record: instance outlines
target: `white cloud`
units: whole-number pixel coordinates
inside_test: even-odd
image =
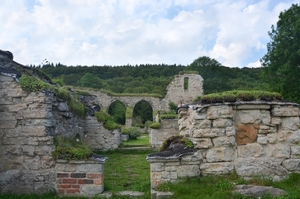
[[[269,40],[267,33],[270,29],[271,25],[277,22],[279,12],[289,8],[292,3],[298,3],[294,0],[277,1],[269,0],[205,0],[201,1],[195,0],[147,0],[143,1],[135,0],[111,0],[107,1],[101,0],[62,0],[58,1],[46,0],[18,0],[14,1],[3,1],[0,10],[0,49],[9,50],[14,54],[15,60],[23,64],[40,64],[45,58],[49,61],[55,63],[59,62],[68,65],[111,65],[152,63],[181,64],[187,65],[200,56],[209,56],[216,59],[226,66],[250,66],[254,67],[258,66],[258,61],[266,51],[266,45]],[[30,2],[37,2],[31,5]]]

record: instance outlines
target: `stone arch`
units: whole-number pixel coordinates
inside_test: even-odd
[[[126,123],[126,105],[120,100],[114,100],[108,107],[106,111],[107,111],[107,113],[111,115],[116,123],[123,125],[127,124]]]
[[[142,99],[136,103],[133,109],[133,124],[145,124],[145,122],[149,120],[152,121],[153,121],[153,112],[154,110],[152,105],[151,102],[148,101],[144,99]],[[138,110],[140,111],[137,111]]]

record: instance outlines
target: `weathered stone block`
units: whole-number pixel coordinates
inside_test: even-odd
[[[195,177],[200,176],[200,169],[199,165],[182,165],[177,167],[177,174],[179,178],[188,177]]]
[[[223,105],[225,106],[210,106],[207,111],[207,119],[211,119],[226,118],[232,118],[233,116],[233,111],[231,106]]]
[[[290,158],[291,150],[290,146],[283,144],[276,144],[272,146],[273,150],[273,156],[276,158]]]
[[[232,123],[232,119],[228,119],[220,118],[221,119],[217,119],[213,120],[213,124],[212,126],[216,128],[222,128],[232,126],[233,122]]]
[[[298,116],[298,114],[299,108],[296,106],[286,106],[274,105],[272,109],[272,114],[275,116],[287,116],[291,117],[294,116]]]
[[[277,139],[277,133],[269,133],[268,135],[267,133],[267,138],[269,143],[272,144],[276,143]]]
[[[217,136],[225,136],[225,128],[212,128],[211,131],[212,134],[217,134]]]
[[[281,117],[272,117],[271,122],[271,124],[277,125],[281,124]]]
[[[151,163],[150,168],[151,172],[159,172],[164,171],[165,167],[164,163],[159,162],[157,163]]]
[[[214,147],[229,146],[235,146],[236,142],[235,137],[231,136],[227,137],[228,136],[223,136],[221,137],[213,138],[212,140]]]
[[[220,162],[216,163],[204,163],[200,164],[200,168],[201,174],[205,176],[208,175],[223,175],[230,174],[234,172],[234,167],[232,162]]]
[[[244,105],[240,105],[236,106],[236,109],[239,110],[249,110],[253,109],[255,110],[266,109],[266,110],[270,109],[270,105],[264,104],[242,104]]]
[[[249,158],[253,157],[257,158],[265,156],[266,153],[264,149],[261,144],[255,143],[250,143],[252,144],[241,145],[237,147],[237,152],[238,158],[245,158],[249,157]]]
[[[287,130],[298,130],[299,122],[299,117],[289,117],[287,118],[282,118],[282,122],[281,125],[282,129]]]
[[[190,140],[194,141],[193,142],[195,146],[195,148],[200,149],[205,149],[213,147],[213,145],[210,138],[195,138]]]
[[[240,124],[236,126],[236,141],[238,145],[246,144],[255,142],[257,138],[258,132],[258,124]]]
[[[210,130],[212,129],[207,128],[209,129],[194,129],[193,132],[192,137],[197,138],[201,138],[216,137],[217,135],[217,133],[214,133]]]
[[[281,164],[283,161],[283,159],[278,159],[269,157],[269,158],[264,157],[262,158],[252,158],[246,157],[248,158],[237,158],[234,163],[235,171],[236,171],[238,175],[251,178],[251,177],[256,176],[269,177],[277,179],[282,179],[286,177],[287,177],[288,173],[286,168],[284,168]]]
[[[262,145],[268,144],[268,140],[267,136],[263,135],[261,135],[259,134],[257,138],[257,142],[260,144],[264,144]]]
[[[194,120],[194,122],[193,123],[196,128],[211,128],[211,122],[212,124],[211,120],[210,120],[204,119],[206,120]]]
[[[300,159],[287,159],[289,160],[284,160],[282,164],[283,166],[284,167],[288,170],[292,172],[299,172],[300,170]]]
[[[227,126],[225,130],[226,136],[236,136],[236,131],[234,126],[229,126],[228,128]]]
[[[236,125],[237,124],[252,124],[256,123],[256,124],[261,122],[262,118],[261,112],[258,110],[238,110],[240,111],[236,111],[235,118]]]
[[[206,156],[207,162],[226,162],[233,161],[234,159],[234,149],[231,147],[221,147],[217,148],[214,148],[208,149]]]

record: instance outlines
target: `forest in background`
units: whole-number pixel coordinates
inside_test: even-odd
[[[268,90],[268,85],[260,78],[261,72],[261,68],[234,68],[223,66],[213,58],[205,57],[200,57],[188,66],[180,65],[152,64],[139,65],[109,66],[67,66],[59,63],[55,64],[49,63],[42,66],[30,66],[39,68],[57,82],[66,85],[102,89],[116,93],[139,93],[160,94],[163,98],[166,93],[166,89],[168,85],[173,79],[175,75],[185,71],[196,71],[201,75],[204,80],[203,83],[204,93],[207,94],[231,90]]]

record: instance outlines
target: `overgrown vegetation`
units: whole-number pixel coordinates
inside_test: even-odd
[[[120,125],[119,125],[113,121],[113,118],[108,114],[103,111],[98,111],[100,112],[96,112],[95,115],[97,119],[98,122],[103,122],[104,126],[103,124],[104,128],[105,128],[109,130],[114,130],[120,128]]]
[[[149,127],[149,128],[156,129],[160,129],[161,127],[161,126],[160,122],[156,122],[152,123]]]
[[[185,145],[187,147],[194,147],[194,146],[193,142],[188,139],[188,138],[181,135],[177,135],[179,136],[172,136],[165,140],[158,150],[158,151],[162,151],[166,149],[171,143],[181,143]]]
[[[140,135],[141,137],[142,132],[137,128],[135,127],[132,127],[128,128],[122,128],[122,134],[126,134],[129,135],[129,139],[136,140]]]
[[[92,154],[93,153],[90,147],[84,144],[77,138],[68,138],[59,136],[55,136],[54,141],[54,143],[56,147],[55,151],[53,153],[53,157],[57,159],[74,160],[88,160]]]
[[[47,90],[52,92],[59,98],[67,102],[69,106],[71,112],[72,112],[80,117],[85,117],[86,115],[87,110],[88,110],[86,106],[79,101],[76,97],[72,97],[69,92],[69,91],[62,87],[56,87],[33,76],[29,76],[23,74],[19,80],[21,88],[25,91],[30,92],[36,92],[44,90]]]
[[[241,101],[251,101],[255,100],[272,101],[277,101],[282,100],[282,96],[278,93],[274,92],[263,91],[257,90],[251,91],[236,90],[232,91],[227,91],[220,93],[216,93],[205,95],[201,98],[201,102],[205,104],[214,103],[232,102]]]

